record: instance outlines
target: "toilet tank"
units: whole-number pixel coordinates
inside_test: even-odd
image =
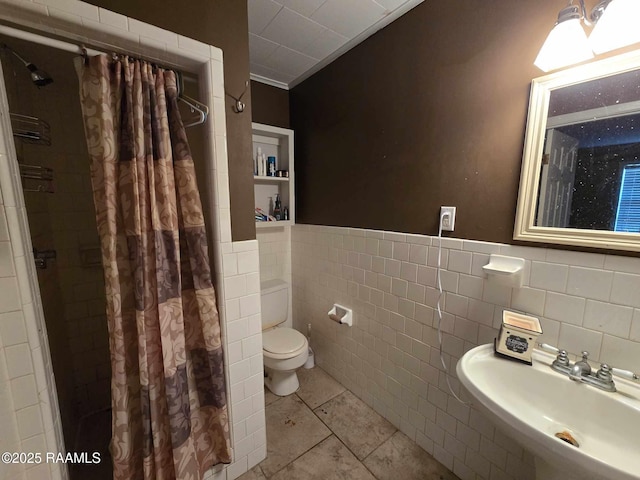
[[[261,283],[261,299],[262,321],[262,329],[270,328],[286,321],[288,314],[288,284],[282,280],[278,279],[273,279]]]

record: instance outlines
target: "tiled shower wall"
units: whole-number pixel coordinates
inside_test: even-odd
[[[74,411],[81,416],[110,406],[110,363],[106,315],[104,277],[101,266],[99,245],[87,158],[86,146],[78,103],[68,101],[63,105],[64,95],[51,100],[61,104],[51,105],[48,115],[59,111],[65,127],[58,136],[53,130],[54,139],[51,147],[54,160],[51,164],[55,171],[56,183],[56,192],[50,200],[50,212],[56,250],[60,284],[64,306],[64,328],[68,340],[74,386]],[[69,81],[69,96],[76,93],[75,85]]]
[[[46,327],[38,322],[39,299],[31,297],[31,291],[38,286],[32,253],[24,246],[23,239],[28,239],[28,228],[25,208],[20,205],[17,181],[11,171],[9,161],[12,157],[11,146],[1,133],[0,136],[0,452],[38,452],[55,451],[57,445],[63,445],[57,398],[50,393],[55,391],[48,345]],[[61,464],[6,464],[2,462],[0,466],[0,478],[10,480],[67,478]],[[4,111],[10,110],[3,93],[0,97]],[[3,115],[1,120],[6,128],[9,119]],[[38,234],[45,232],[51,226],[45,226]]]
[[[50,344],[56,339],[56,345],[51,347],[59,394],[62,386],[69,383],[69,393],[65,392],[62,408],[72,414],[64,417],[68,424],[67,439],[72,442],[76,432],[76,420],[84,415],[110,406],[110,365],[103,276],[93,201],[87,151],[79,101],[69,101],[77,96],[77,75],[74,69],[72,54],[32,44],[26,44],[10,38],[11,44],[34,63],[45,66],[55,80],[46,88],[38,89],[14,70],[21,67],[5,56],[6,83],[10,106],[13,112],[35,116],[47,122],[51,127],[51,145],[32,144],[16,139],[15,143],[19,162],[51,168],[54,173],[55,193],[29,192],[24,193],[34,248],[55,250],[58,258],[48,262],[47,270],[39,270],[40,287]],[[43,182],[29,180],[24,186],[28,189],[34,189]],[[49,225],[49,231],[38,235],[44,225]]]
[[[294,295],[294,326],[304,333],[309,322],[313,329],[311,342],[320,365],[464,480],[497,479],[524,480],[534,478],[532,456],[496,429],[479,411],[459,403],[449,392],[439,357],[436,304],[438,297],[436,274],[439,240],[435,237],[339,227],[295,225],[292,229],[292,255]],[[443,333],[443,352],[453,378],[457,359],[474,346],[494,341],[504,307],[540,317],[544,331],[541,340],[576,353],[586,349],[595,361],[602,360],[619,367],[638,370],[640,362],[640,259],[629,257],[497,244],[448,238],[442,239]],[[524,287],[514,289],[489,283],[482,271],[492,252],[526,259]],[[329,321],[326,313],[334,301],[354,309],[355,321],[352,328]],[[455,392],[465,397],[456,379],[450,379]]]
[[[11,246],[4,209],[0,208],[0,433],[0,451],[21,451],[21,440],[32,436],[31,432],[25,430],[24,421],[32,418],[42,426],[42,418],[38,406],[38,395],[33,365],[31,361],[31,350],[24,322],[13,259],[13,252]],[[0,463],[0,478],[12,480],[20,475],[24,466]],[[39,434],[38,442],[46,448],[44,431]],[[23,424],[19,428],[19,422]]]
[[[74,410],[74,376],[69,374],[72,370],[64,311],[64,302],[60,285],[59,261],[47,261],[47,269],[38,269],[37,274],[41,300],[47,321],[47,333],[52,365],[56,374],[56,385],[65,437],[71,443],[76,432],[78,416]],[[48,119],[57,137],[53,148],[59,151],[66,142],[61,142],[60,133],[65,125],[72,122],[62,122],[56,108],[50,108],[52,99],[59,94],[66,82],[57,83],[46,89],[35,88],[22,73],[22,64],[15,60],[6,50],[1,56],[7,95],[11,112]],[[60,250],[56,245],[51,210],[58,197],[46,192],[30,191],[47,184],[36,180],[25,180],[23,193],[29,217],[29,223],[32,245],[39,250]],[[54,161],[63,155],[52,152],[52,146],[14,136],[17,158],[21,163],[55,168]],[[38,57],[34,58],[33,45],[7,38],[3,40],[36,63],[45,64],[50,68],[52,59],[40,51]],[[50,115],[56,115],[56,122],[42,115],[48,110]],[[55,70],[56,80],[60,80]],[[69,103],[66,98],[61,103]]]

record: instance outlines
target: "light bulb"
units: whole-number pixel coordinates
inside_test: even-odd
[[[579,18],[573,18],[556,24],[549,34],[538,55],[534,63],[537,67],[546,72],[566,66],[571,65],[593,58],[593,54]]]
[[[596,54],[599,54],[640,42],[640,28],[639,24],[640,16],[640,1],[636,0],[613,0],[606,8],[604,12],[596,24],[589,38],[590,46]]]

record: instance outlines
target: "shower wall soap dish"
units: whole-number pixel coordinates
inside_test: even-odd
[[[523,258],[504,256],[503,255],[491,254],[489,264],[482,266],[483,270],[488,276],[489,280],[505,286],[516,287],[521,287],[523,283],[523,276],[525,261]]]

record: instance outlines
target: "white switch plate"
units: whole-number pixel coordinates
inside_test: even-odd
[[[456,207],[450,206],[441,206],[440,217],[442,223],[441,227],[442,231],[454,231],[455,223],[456,211]]]

